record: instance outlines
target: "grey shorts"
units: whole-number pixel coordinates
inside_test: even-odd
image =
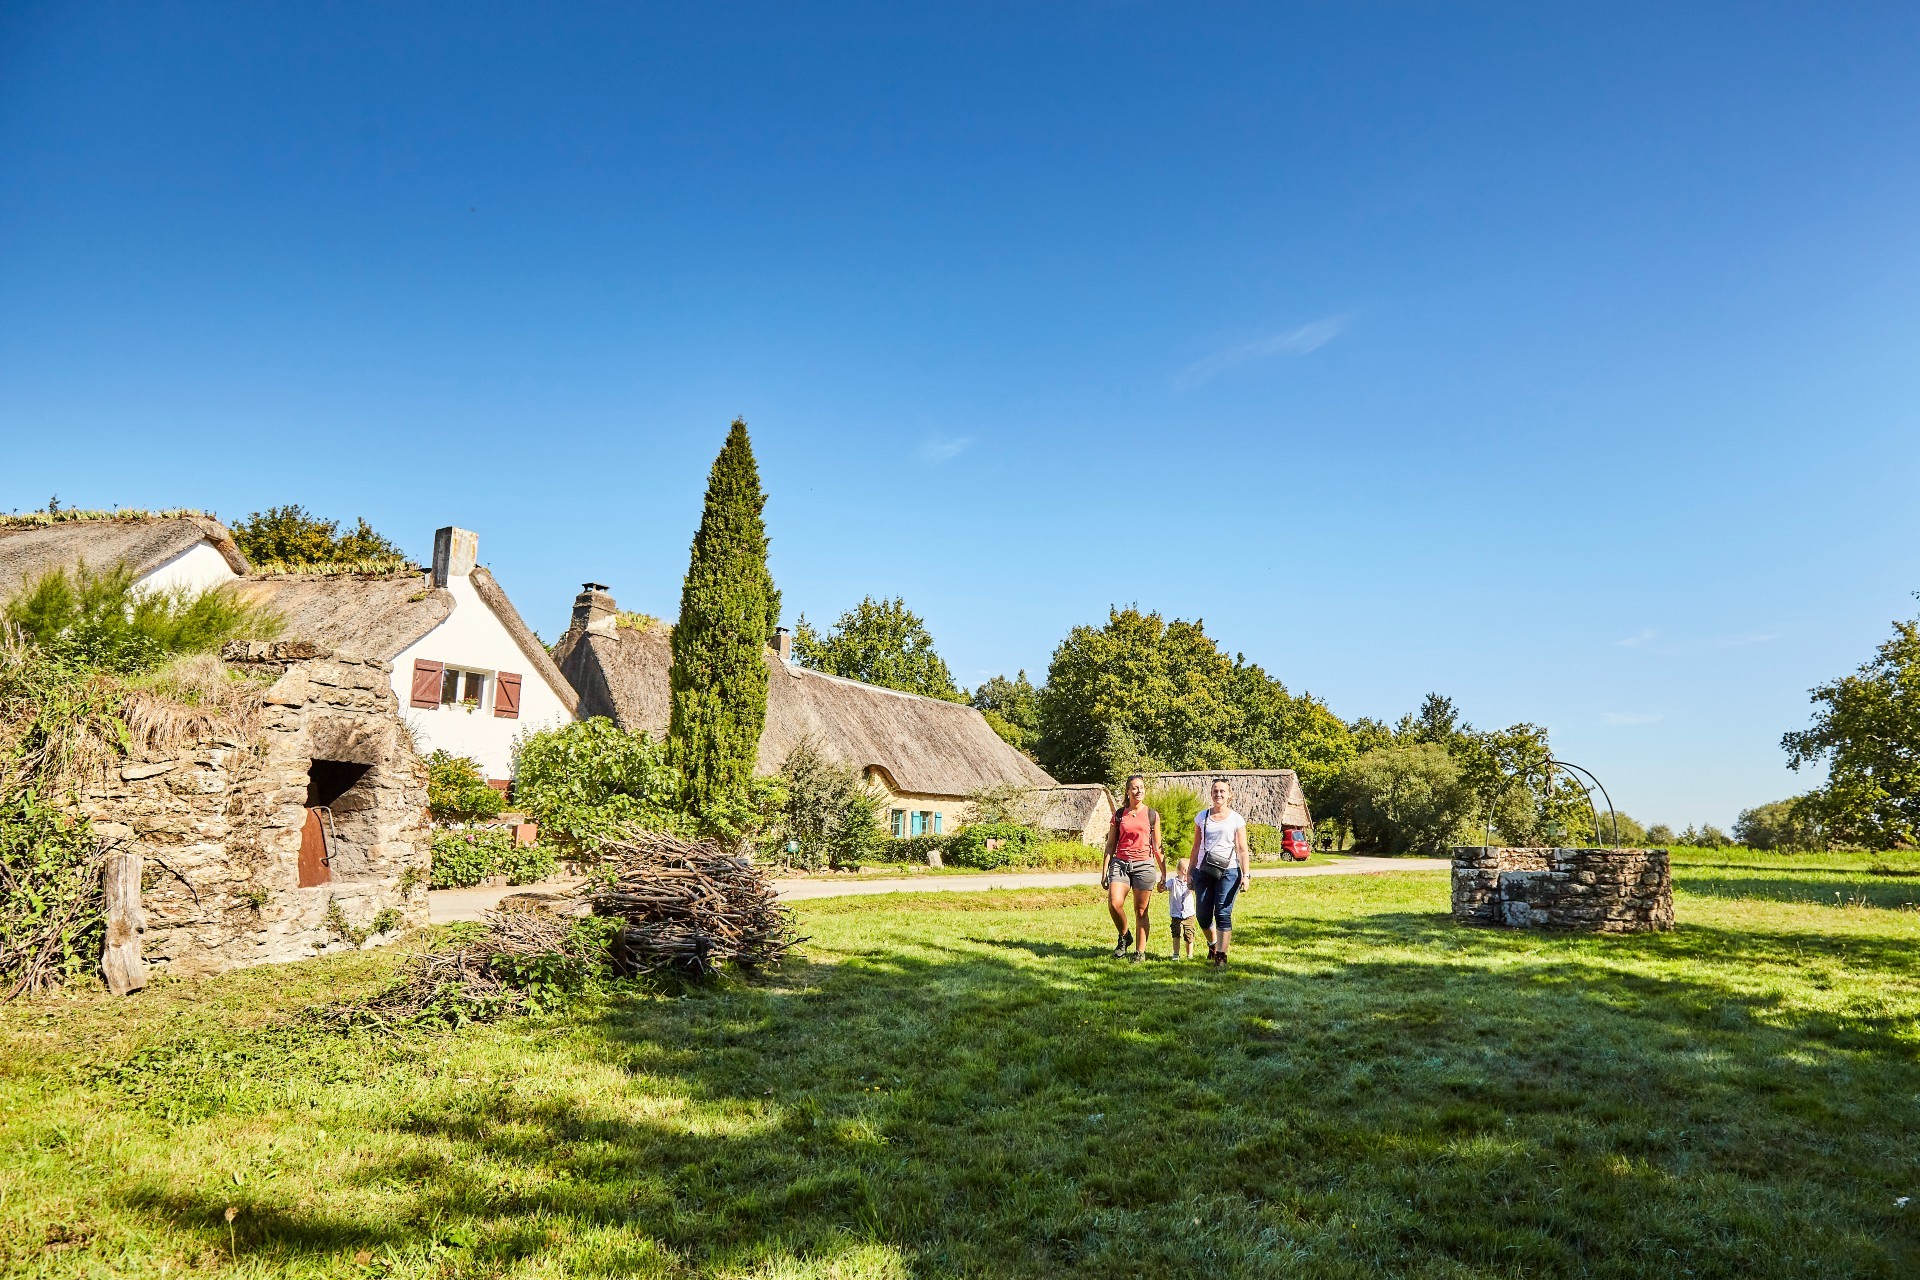
[[[1128,880],[1134,890],[1154,890],[1158,885],[1160,877],[1156,864],[1150,861],[1130,862],[1111,857],[1107,863],[1102,886],[1109,886],[1117,880]]]

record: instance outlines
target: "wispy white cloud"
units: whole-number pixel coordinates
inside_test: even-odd
[[[1663,719],[1662,715],[1655,713],[1617,712],[1604,712],[1601,716],[1602,723],[1611,726],[1633,726],[1653,723]]]
[[[1640,647],[1648,644],[1657,638],[1657,632],[1652,629],[1644,629],[1634,635],[1615,641],[1614,644],[1620,647]]]
[[[1190,364],[1175,375],[1174,382],[1178,389],[1189,389],[1200,385],[1233,367],[1278,356],[1303,356],[1321,348],[1341,333],[1347,324],[1347,316],[1336,316],[1317,320],[1295,328],[1257,338],[1216,352]]]
[[[963,453],[972,442],[970,437],[949,437],[931,436],[918,449],[918,458],[924,463],[936,465],[949,461]]]

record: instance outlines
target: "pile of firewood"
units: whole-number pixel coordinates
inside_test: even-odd
[[[716,843],[651,832],[635,832],[601,847],[605,867],[590,897],[595,915],[620,918],[622,926],[612,943],[611,959],[616,972],[624,976],[670,969],[697,975],[708,975],[723,961],[748,969],[777,965],[802,939],[795,935],[791,912],[779,903],[771,884],[748,857],[731,855]]]

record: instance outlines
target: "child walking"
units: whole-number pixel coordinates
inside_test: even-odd
[[[1196,906],[1194,894],[1189,882],[1191,863],[1189,859],[1183,858],[1178,861],[1173,874],[1168,877],[1167,884],[1170,912],[1170,931],[1172,942],[1172,958],[1177,959],[1186,958],[1192,958],[1196,928],[1195,924]]]

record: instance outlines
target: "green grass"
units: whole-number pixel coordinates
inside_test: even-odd
[[[1112,962],[1097,889],[830,900],[801,904],[809,961],[764,982],[594,1000],[570,1013],[410,1038],[326,1037],[288,1027],[291,1010],[372,988],[397,958],[376,952],[160,986],[125,1002],[92,995],[0,1010],[0,1272],[9,1275],[802,1276],[1817,1277],[1918,1275],[1920,1192],[1919,880],[1917,859],[1698,854],[1679,868],[1678,930],[1649,937],[1568,937],[1455,928],[1446,920],[1446,876],[1432,873],[1261,882],[1239,909],[1235,967]]]

